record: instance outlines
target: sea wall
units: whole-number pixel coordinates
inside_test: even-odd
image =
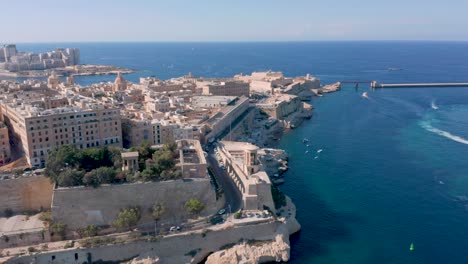
[[[215,213],[220,205],[216,200],[215,190],[208,179],[187,179],[172,181],[138,183],[115,185],[103,185],[97,188],[87,187],[61,188],[54,190],[52,209],[52,213],[54,221],[64,222],[68,228],[75,229],[84,227],[90,224],[99,225],[109,225],[115,220],[117,215],[121,209],[131,207],[137,206],[141,209],[142,217],[139,224],[152,223],[152,219],[149,212],[155,203],[161,203],[165,209],[160,222],[168,221],[175,224],[186,220],[189,216],[184,207],[185,203],[191,198],[196,198],[204,202],[205,208],[200,215],[209,215]]]
[[[0,180],[0,214],[3,214],[6,209],[11,209],[15,213],[22,213],[26,211],[35,211],[43,209],[49,209],[51,205],[52,199],[53,185],[51,184],[49,179],[43,176],[29,176],[27,177],[21,177],[13,179],[6,179]]]

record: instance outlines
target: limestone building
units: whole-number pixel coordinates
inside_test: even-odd
[[[119,109],[105,107],[104,105],[95,104],[91,104],[79,106],[62,106],[54,108],[49,105],[43,108],[23,102],[1,102],[0,105],[2,114],[5,122],[9,127],[16,143],[20,145],[29,164],[36,167],[44,167],[48,153],[52,150],[64,145],[74,145],[80,149],[102,146],[122,146],[121,118]]]
[[[0,166],[1,166],[9,162],[11,158],[11,152],[9,138],[8,129],[4,123],[0,121]]]
[[[185,140],[178,140],[177,144],[179,152],[180,162],[176,166],[180,168],[183,178],[207,178],[207,164],[202,147],[198,140]]]
[[[275,209],[271,191],[271,182],[268,176],[262,168],[257,156],[258,147],[249,143],[243,142],[221,141],[219,144],[218,150],[229,174],[241,192],[243,201],[243,210],[264,210],[266,207],[272,210]]]
[[[139,153],[137,152],[124,152],[121,154],[122,160],[122,171],[128,171],[133,172],[138,171],[139,167],[138,159],[139,157]]]
[[[209,82],[202,85],[202,94],[206,95],[227,96],[244,96],[248,97],[250,94],[250,88],[249,84],[241,81],[223,81],[219,82]]]
[[[285,94],[276,94],[257,104],[257,106],[263,110],[267,113],[272,117],[277,119],[282,120],[286,119],[289,115],[295,113],[303,111],[303,104],[299,97],[293,95]]]

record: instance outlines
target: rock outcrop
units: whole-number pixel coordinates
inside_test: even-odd
[[[281,209],[282,216],[279,220],[284,224],[279,225],[276,234],[271,234],[274,236],[274,240],[257,241],[249,241],[238,244],[228,249],[221,250],[213,253],[208,257],[206,263],[209,264],[216,264],[220,263],[225,264],[233,264],[238,263],[247,264],[275,262],[285,262],[289,260],[290,254],[289,236],[299,231],[301,227],[295,217],[296,215],[296,209],[290,198],[286,195],[286,206]]]
[[[236,245],[228,249],[216,252],[209,256],[205,264],[230,264],[265,263],[275,261],[275,262],[288,261],[290,256],[290,248],[288,235],[278,234],[273,241],[266,241],[244,242],[242,244]]]

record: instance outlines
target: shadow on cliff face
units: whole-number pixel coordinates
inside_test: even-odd
[[[355,215],[348,214],[335,211],[316,195],[307,190],[307,185],[295,183],[288,184],[288,180],[296,179],[294,173],[289,173],[286,177],[286,183],[281,189],[286,195],[290,196],[297,209],[297,213],[296,217],[301,226],[301,231],[295,234],[290,237],[291,247],[291,252],[290,263],[295,263],[294,260],[298,258],[309,261],[313,261],[313,259],[327,254],[329,245],[337,241],[351,241],[352,235],[349,226],[358,222],[363,222],[360,218]]]

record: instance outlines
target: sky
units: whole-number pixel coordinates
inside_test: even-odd
[[[468,0],[299,0],[134,0],[0,0],[1,19],[0,34],[0,43],[45,42],[85,42],[118,41],[125,42],[152,41],[156,42],[171,41],[183,42],[190,41],[319,41],[330,40],[427,40],[444,41],[449,40],[468,41]]]

